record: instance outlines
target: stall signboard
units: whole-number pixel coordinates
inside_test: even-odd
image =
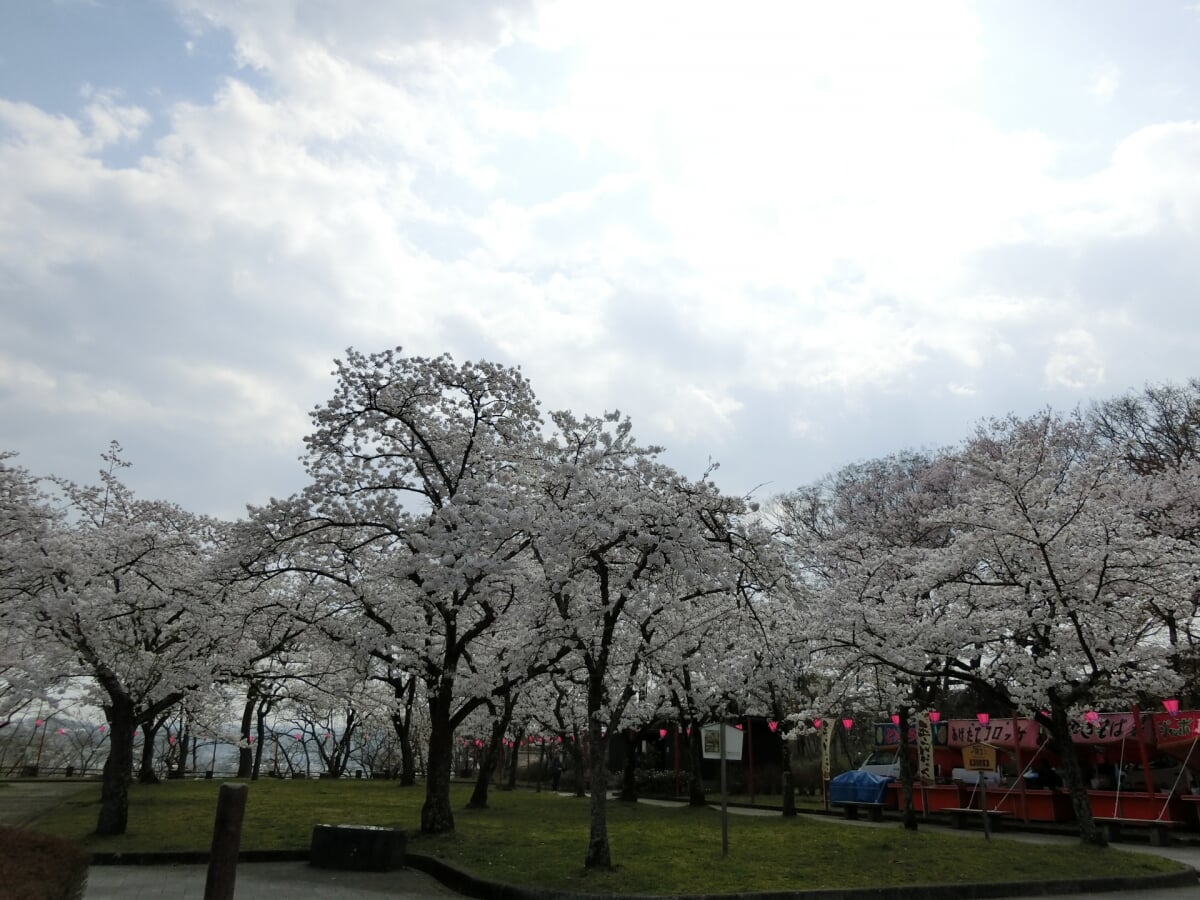
[[[972,744],[987,743],[1004,749],[1016,747],[1018,740],[1021,746],[1036,749],[1040,743],[1040,727],[1035,721],[1028,719],[999,719],[993,718],[986,725],[974,719],[955,719],[948,723],[948,743],[950,747],[964,748]]]
[[[964,768],[974,771],[990,771],[996,769],[996,748],[984,743],[973,743],[962,748]]]
[[[873,726],[873,743],[875,748],[887,748],[900,746],[900,729],[897,724],[890,722],[875,722]],[[939,747],[949,747],[949,725],[945,722],[930,723],[932,746]],[[909,724],[908,733],[908,742],[914,745],[918,742],[918,728],[915,721]],[[915,717],[927,721],[925,716]]]
[[[1152,715],[1151,728],[1153,735],[1153,742],[1159,746],[1192,742],[1197,739],[1197,730],[1200,726],[1200,711],[1181,711],[1174,715],[1160,713]]]
[[[1100,714],[1092,722],[1081,716],[1069,722],[1073,742],[1090,744],[1113,743],[1136,737],[1136,719],[1132,712]]]

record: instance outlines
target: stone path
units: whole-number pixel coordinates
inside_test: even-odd
[[[425,874],[412,869],[383,873],[345,872],[314,868],[303,862],[283,863],[243,863],[238,866],[235,890],[238,898],[277,898],[281,900],[377,900],[382,897],[404,900],[461,896]],[[173,900],[203,900],[207,870],[205,865],[147,866],[93,866],[89,868],[87,889],[83,900],[127,900],[147,898],[169,898]]]

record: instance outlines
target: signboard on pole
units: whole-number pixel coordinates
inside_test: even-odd
[[[962,748],[964,768],[974,771],[989,771],[996,769],[996,749],[989,745],[981,743],[974,743]]]
[[[719,725],[709,725],[702,728],[702,750],[704,759],[721,759],[721,738]],[[736,760],[742,760],[743,732],[729,725],[725,725],[725,748],[726,758]]]

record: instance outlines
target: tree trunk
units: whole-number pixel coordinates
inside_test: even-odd
[[[400,745],[401,763],[400,786],[405,787],[415,786],[416,772],[416,760],[410,731],[406,729],[399,737]]]
[[[518,730],[514,735],[511,751],[507,763],[507,790],[515,790],[520,757],[519,748],[524,737],[524,731]]]
[[[450,788],[453,759],[453,733],[449,715],[450,699],[441,689],[430,701],[430,733],[428,749],[426,780],[426,797],[421,812],[421,832],[431,834],[447,832],[454,830],[454,819],[450,801]]]
[[[797,815],[794,776],[792,769],[792,742],[785,734],[781,739],[782,795],[782,814],[786,817],[793,817]],[[776,718],[781,721],[784,717],[776,711]]]
[[[133,768],[133,731],[135,726],[133,704],[126,695],[113,698],[111,704],[105,707],[109,733],[109,754],[103,769],[101,802],[96,831],[97,835],[108,836],[125,834],[128,818],[128,788]]]
[[[899,713],[899,767],[902,793],[903,825],[904,830],[918,831],[918,822],[913,803],[913,786],[914,774],[910,754],[910,743],[908,739],[908,725],[909,721],[907,708],[900,708]]]
[[[190,729],[190,724],[186,719],[183,724],[182,733],[178,741],[179,754],[175,770],[175,778],[182,778],[188,772],[188,754],[193,740]]]
[[[1093,818],[1086,784],[1071,735],[1067,712],[1068,704],[1060,701],[1053,689],[1049,692],[1050,700],[1050,728],[1052,739],[1058,751],[1062,776],[1068,791],[1082,843],[1098,847],[1107,847],[1107,840],[1103,831]]]
[[[248,694],[247,699],[243,708],[240,731],[239,761],[236,778],[249,778],[252,773],[254,760],[252,749],[249,745],[249,741],[254,714],[257,703],[257,692],[252,684]]]
[[[619,799],[624,802],[636,802],[638,798],[636,779],[636,771],[637,731],[630,730],[625,733],[625,757],[623,766],[621,795]]]
[[[570,742],[570,751],[573,764],[574,779],[575,783],[574,792],[576,797],[583,798],[586,794],[586,765],[582,742],[577,726],[573,726],[573,738]]]
[[[702,807],[707,805],[702,776],[703,746],[703,739],[701,727],[697,721],[693,720],[689,725],[687,739],[689,761],[691,776],[689,780],[689,806]]]
[[[264,703],[258,706],[255,717],[256,725],[255,745],[253,749],[253,760],[249,778],[253,781],[259,778],[261,771],[261,762],[265,744],[265,717],[268,711],[268,704]]]
[[[403,712],[396,710],[391,717],[394,730],[400,743],[401,764],[400,787],[410,787],[415,785],[416,770],[411,733],[411,724],[416,682],[412,676],[400,683],[393,682],[396,698],[402,701]]]
[[[143,742],[137,779],[139,784],[158,784],[160,780],[154,770],[154,754],[157,732],[160,726],[154,723],[151,718],[140,722],[143,735]]]
[[[591,786],[589,816],[589,839],[585,867],[591,869],[612,869],[611,854],[607,831],[607,778],[608,774],[607,759],[607,736],[602,731],[598,711],[589,715],[589,741]]]
[[[511,708],[506,702],[506,715],[493,720],[490,731],[489,740],[481,757],[475,786],[467,807],[474,809],[486,809],[487,805],[489,784],[493,773],[499,761],[501,746],[511,713]]]

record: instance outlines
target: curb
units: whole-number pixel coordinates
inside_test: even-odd
[[[983,900],[1017,895],[1040,896],[1182,888],[1200,884],[1200,875],[1193,868],[1183,872],[1132,877],[975,883],[916,885],[863,888],[699,894],[645,895],[588,894],[517,886],[484,880],[436,858],[408,852],[405,856],[406,865],[431,876],[448,887],[476,900]],[[178,852],[174,853],[93,853],[92,865],[164,865],[205,864],[210,860],[207,852]],[[307,850],[287,851],[245,851],[239,854],[238,863],[279,862],[307,862],[311,856]]]
[[[405,860],[413,868],[430,875],[446,886],[477,900],[981,900],[1019,895],[1030,896],[1068,895],[1081,893],[1120,892],[1195,886],[1200,880],[1200,875],[1192,868],[1184,872],[1134,877],[1060,880],[1055,881],[942,884],[866,888],[698,894],[646,895],[589,894],[521,887],[484,881],[436,859],[409,853]]]

